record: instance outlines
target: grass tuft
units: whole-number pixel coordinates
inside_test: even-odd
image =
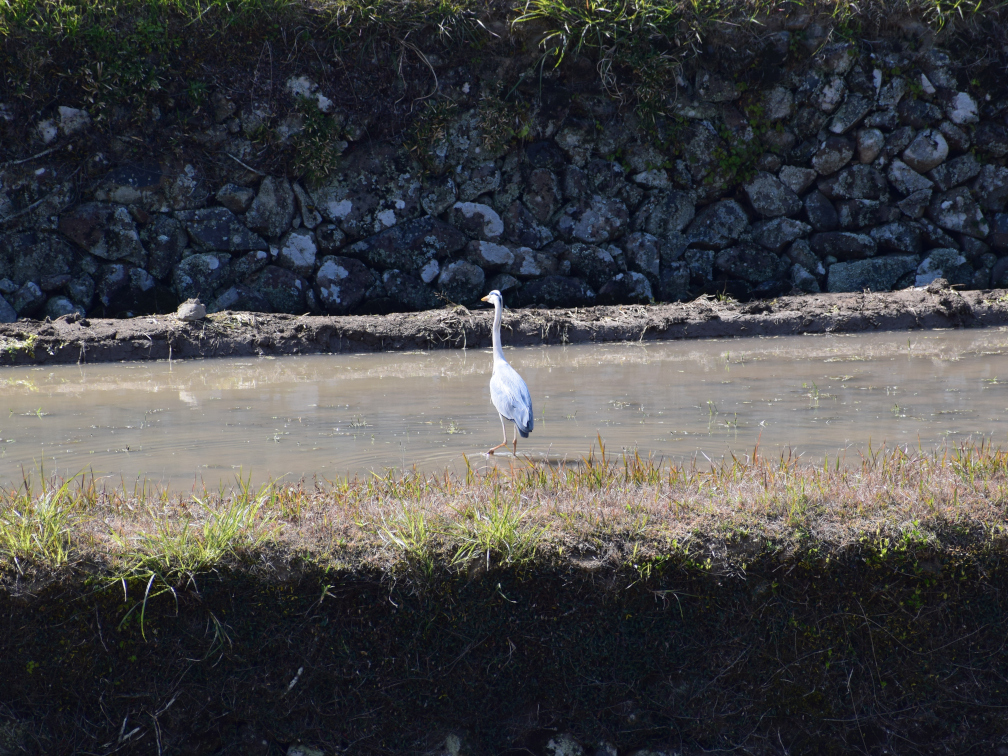
[[[122,571],[127,577],[154,576],[166,584],[175,583],[255,551],[269,538],[275,515],[265,510],[266,505],[276,499],[272,486],[253,496],[247,486],[241,486],[236,496],[224,498],[219,506],[214,507],[206,498],[192,497],[190,510],[195,510],[197,514],[178,517],[164,517],[151,513],[152,527],[136,536],[137,545],[132,550],[126,540],[113,532],[112,536],[125,551],[132,551],[133,561],[124,565]]]
[[[55,488],[44,489],[38,496],[33,496],[31,489],[26,483],[23,492],[15,492],[0,510],[0,560],[12,562],[20,573],[23,562],[30,562],[52,568],[63,567],[70,561],[74,503],[70,494],[70,482],[66,482]]]
[[[535,557],[537,545],[542,534],[542,528],[528,523],[529,510],[522,511],[517,503],[500,501],[498,496],[484,511],[468,507],[462,514],[462,522],[455,524],[454,533],[458,545],[451,563],[464,566],[475,560],[485,558],[487,569],[491,564],[491,556],[502,566],[522,565]]]

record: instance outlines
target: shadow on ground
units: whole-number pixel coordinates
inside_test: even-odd
[[[828,559],[760,558],[741,575],[713,575],[701,565],[656,565],[624,573],[573,567],[486,571],[418,578],[270,570],[266,578],[247,568],[206,575],[166,591],[155,580],[144,606],[145,582],[129,584],[80,574],[31,590],[18,583],[0,598],[0,753],[282,754],[299,742],[327,753],[441,753],[447,736],[458,735],[462,754],[547,753],[550,740],[568,732],[590,752],[608,742],[622,754],[641,749],[685,753],[731,750],[753,753],[1001,753],[1008,745],[1008,657],[1005,653],[1006,569],[998,556],[961,560],[946,556],[889,557],[877,552]]]

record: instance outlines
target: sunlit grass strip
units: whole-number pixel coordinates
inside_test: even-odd
[[[0,0],[0,36],[34,34],[58,41],[91,44],[109,35],[109,24],[123,23],[135,34],[140,34],[153,45],[168,44],[171,38],[183,35],[218,36],[232,29],[255,29],[267,33],[285,28],[301,34],[331,34],[339,30],[365,32],[380,28],[397,37],[428,26],[447,34],[469,24],[476,27],[475,14],[489,5],[478,0]]]
[[[114,576],[147,581],[148,590],[167,590],[215,568],[299,560],[324,567],[430,572],[447,570],[588,560],[620,569],[632,567],[644,572],[669,561],[733,569],[762,552],[811,550],[826,554],[866,544],[882,551],[893,547],[973,550],[1003,547],[1008,523],[1008,452],[983,444],[965,444],[931,452],[896,449],[871,450],[849,461],[835,459],[812,465],[793,458],[746,457],[703,466],[664,463],[635,454],[613,456],[600,447],[575,464],[555,466],[516,461],[512,469],[491,467],[430,475],[409,471],[292,485],[272,483],[255,490],[243,479],[231,488],[180,494],[147,485],[102,487],[90,475],[33,488],[29,480],[0,491],[0,571],[10,574],[91,566]]]
[[[873,0],[867,3],[850,0],[817,0],[793,2],[774,0],[526,0],[514,23],[536,22],[546,29],[543,39],[544,46],[555,50],[558,60],[568,53],[579,53],[585,50],[603,51],[617,58],[634,58],[630,50],[659,44],[661,51],[678,50],[696,45],[707,31],[719,25],[728,24],[758,32],[768,18],[804,14],[829,17],[839,25],[861,28],[884,25],[884,21],[902,17],[919,17],[938,30],[954,19],[971,19],[1004,7],[1004,3],[979,0]]]
[[[511,4],[480,0],[0,0],[0,35],[36,34],[55,40],[90,44],[106,36],[112,22],[126,22],[154,45],[165,44],[172,35],[215,36],[234,28],[258,28],[263,31],[285,27],[299,34],[318,35],[367,36],[383,30],[389,38],[400,38],[427,27],[450,37],[482,28],[481,17],[495,16],[519,25],[534,21],[545,30],[546,46],[564,52],[651,44],[660,39],[666,49],[693,45],[703,33],[718,24],[749,25],[757,31],[767,17],[806,13],[831,17],[838,23],[877,23],[893,16],[916,16],[939,29],[952,20],[997,11],[1005,3],[976,0],[874,0],[865,4],[847,0],[813,0],[809,3],[774,0],[530,0]]]

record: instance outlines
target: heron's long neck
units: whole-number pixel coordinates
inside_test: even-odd
[[[501,345],[500,329],[502,320],[502,306],[499,301],[495,303],[495,312],[492,333],[493,354],[495,362],[499,360],[506,362]]]

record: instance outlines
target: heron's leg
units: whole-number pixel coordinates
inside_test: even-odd
[[[517,424],[516,423],[514,428],[513,443],[513,454],[516,458],[516,446],[517,442],[518,432]]]
[[[503,439],[502,443],[490,449],[486,454],[491,455],[498,449],[502,447],[506,446],[507,442],[506,433],[506,428],[505,428],[503,415],[499,415],[502,423]]]

